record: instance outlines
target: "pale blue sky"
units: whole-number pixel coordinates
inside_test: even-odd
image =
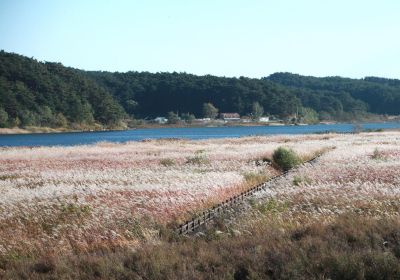
[[[338,76],[356,78],[375,76],[400,79],[400,0],[338,0],[334,1],[268,0],[227,1],[223,0],[156,0],[107,1],[63,0],[0,0],[0,49],[35,58],[40,61],[60,62],[64,65],[86,70],[116,71],[185,72],[200,75],[208,74],[227,77],[240,76],[259,78],[277,72],[288,72],[316,76]]]

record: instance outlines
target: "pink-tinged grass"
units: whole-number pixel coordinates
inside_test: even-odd
[[[382,184],[396,184],[398,177],[387,174],[387,179],[379,179],[387,164],[389,169],[393,168],[391,162],[397,160],[398,151],[396,147],[398,133],[387,133],[356,135],[328,135],[303,135],[257,136],[227,139],[191,141],[183,140],[176,141],[154,140],[122,144],[102,143],[90,146],[22,148],[0,148],[0,258],[84,251],[106,246],[136,246],[144,240],[153,240],[157,234],[154,224],[162,224],[173,227],[205,209],[278,174],[271,166],[260,164],[263,158],[270,158],[274,150],[280,146],[292,148],[306,161],[322,151],[326,151],[333,147],[338,147],[329,152],[313,167],[307,165],[295,172],[296,176],[309,176],[314,185],[293,186],[291,179],[268,193],[278,201],[289,201],[288,211],[281,213],[282,219],[295,220],[298,215],[311,219],[313,214],[318,219],[323,216],[334,216],[321,211],[333,211],[330,200],[337,202],[339,206],[344,205],[337,196],[349,201],[367,196],[385,197],[366,183],[373,178]],[[378,162],[380,169],[373,167],[375,161],[366,168],[356,161],[362,154],[365,161],[372,161],[370,156],[377,145],[392,145],[387,151],[387,161]],[[364,182],[358,195],[354,190],[356,183],[345,178],[359,176]],[[308,212],[305,203],[318,204],[329,202],[329,206]],[[339,166],[355,161],[354,168],[339,168]],[[206,158],[202,162],[190,160],[197,156]],[[171,165],[162,165],[163,159],[170,159]],[[374,176],[362,179],[367,170]],[[365,208],[365,204],[353,204],[358,209]],[[391,196],[394,192],[386,191],[386,196]],[[397,209],[393,206],[388,206],[391,212]],[[374,199],[377,203],[384,200]]]

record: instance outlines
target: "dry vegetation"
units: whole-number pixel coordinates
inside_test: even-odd
[[[197,279],[201,278],[256,279],[398,279],[400,271],[399,219],[400,155],[400,135],[397,131],[354,135],[303,135],[259,136],[228,139],[194,141],[184,140],[152,140],[122,144],[101,143],[91,146],[25,148],[4,148],[0,150],[0,278],[58,278]],[[272,154],[280,145],[292,149],[305,161],[326,150],[315,165],[306,164],[270,186],[251,201],[252,209],[229,224],[223,218],[201,238],[174,237],[170,229],[191,216],[208,207],[278,174],[263,158],[272,158]]]

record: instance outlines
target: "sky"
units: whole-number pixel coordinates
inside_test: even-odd
[[[400,79],[400,0],[249,0],[245,1],[225,0],[95,0],[0,0],[0,49],[34,58],[39,61],[60,62],[66,66],[87,70],[119,72],[135,71],[162,72],[184,72],[198,75],[261,78],[276,72],[288,72],[315,77],[336,76],[355,78],[373,76]]]

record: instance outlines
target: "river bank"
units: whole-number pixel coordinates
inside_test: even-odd
[[[132,127],[123,126],[119,127],[115,127],[111,129],[91,130],[77,130],[65,128],[36,127],[18,128],[19,127],[11,128],[0,128],[0,134],[26,134],[49,133],[60,133],[83,132],[106,131],[120,131],[127,130],[146,129],[181,128],[189,128],[212,127],[235,127],[272,126],[283,126],[286,124],[280,123],[261,124],[251,123],[209,123],[205,124],[178,124],[180,125],[172,124],[150,124],[136,125]],[[306,124],[300,124],[303,125],[308,125]]]
[[[105,129],[99,126],[96,126],[92,128],[79,129],[65,128],[36,127],[17,128],[19,127],[11,128],[0,128],[0,135],[9,134],[31,134],[62,133],[81,132],[120,131],[142,129],[158,129],[181,128],[195,128],[218,127],[260,127],[283,126],[304,126],[311,125],[305,123],[289,124],[278,121],[274,121],[276,122],[260,123],[227,122],[224,123],[220,122],[190,124],[170,124],[148,123],[129,126],[125,124],[122,126],[117,126]],[[355,123],[353,122],[347,122],[323,121],[313,125],[333,125]],[[384,121],[370,121],[367,123],[393,123],[398,121],[398,119],[391,119]]]
[[[13,128],[0,128],[0,135],[9,134],[36,134],[57,133],[63,133],[80,132],[84,132],[105,131],[112,131],[127,130],[131,130],[131,128],[124,127],[120,127],[113,129],[91,130],[77,130],[65,128],[61,128],[39,127],[34,127],[20,128],[17,127]]]

